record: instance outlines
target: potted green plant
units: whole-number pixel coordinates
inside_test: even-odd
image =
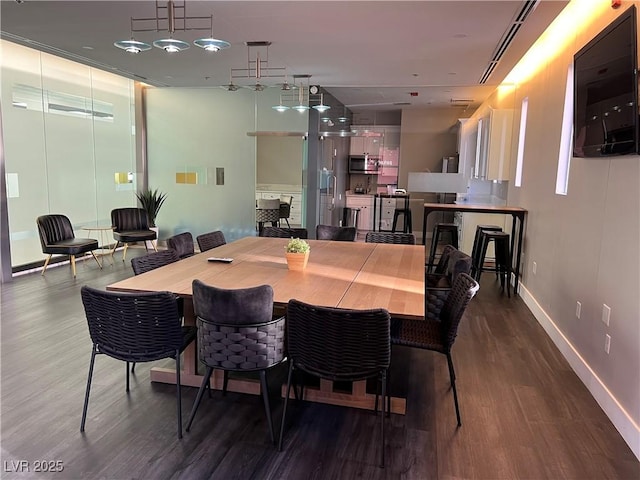
[[[285,247],[286,256],[288,268],[295,271],[301,271],[305,269],[308,261],[310,250],[310,246],[308,242],[299,238],[292,238]]]
[[[156,227],[156,219],[160,209],[165,201],[167,195],[161,192],[157,189],[153,190],[147,189],[139,192],[136,195],[142,207],[147,213],[150,227]]]
[[[159,230],[156,224],[156,219],[160,209],[166,200],[166,193],[162,193],[157,189],[153,190],[148,188],[137,193],[136,195],[142,207],[146,212],[148,217],[150,229],[156,231],[156,240],[147,242],[147,246],[156,249],[155,245],[151,245],[151,243],[157,244],[157,240],[159,237]]]

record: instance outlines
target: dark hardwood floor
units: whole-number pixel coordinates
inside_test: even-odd
[[[386,468],[377,467],[380,441],[377,417],[369,411],[292,401],[283,452],[270,443],[262,403],[258,396],[215,392],[212,399],[204,397],[191,431],[176,439],[175,387],[149,382],[149,364],[138,364],[128,396],[125,392],[124,364],[101,355],[97,359],[85,433],[79,431],[91,346],[79,292],[84,283],[98,288],[134,274],[128,261],[123,263],[119,252],[115,265],[99,270],[93,261],[80,262],[75,281],[67,265],[49,269],[44,277],[37,273],[17,277],[12,283],[2,285],[1,338],[1,478],[120,479],[485,479],[640,479],[640,463],[519,298],[503,296],[490,273],[484,274],[480,291],[466,312],[453,350],[463,425],[457,428],[444,355],[400,347],[393,350],[392,389],[408,393],[406,416],[392,415],[387,423]],[[276,389],[283,371],[271,376],[274,422],[279,426],[283,406]],[[198,390],[183,387],[183,416],[185,423]],[[34,472],[42,461],[61,462],[62,472]],[[144,249],[131,249],[127,256],[144,254]]]

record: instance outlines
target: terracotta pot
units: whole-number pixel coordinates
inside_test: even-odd
[[[287,263],[289,270],[296,271],[301,271],[306,268],[309,256],[309,252],[303,253],[292,253],[286,252],[285,255],[286,255]]]

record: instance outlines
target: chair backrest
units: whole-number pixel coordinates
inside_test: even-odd
[[[253,370],[267,368],[284,359],[285,317],[273,320],[273,288],[268,285],[239,289],[222,289],[208,285],[197,279],[192,282],[194,312],[197,317],[199,356],[204,365],[230,370]],[[221,350],[220,345],[225,345]]]
[[[411,233],[399,233],[377,232],[367,232],[365,239],[365,243],[377,243],[398,244],[402,244],[415,245],[416,243],[415,235]]]
[[[308,232],[306,228],[285,228],[265,226],[260,233],[261,237],[291,238],[308,239]]]
[[[111,213],[112,226],[115,232],[149,230],[149,221],[148,216],[145,210],[141,208],[136,208],[129,207],[125,208],[120,208],[112,210]]]
[[[138,257],[131,258],[131,263],[135,276],[175,262],[180,259],[176,251],[171,249],[166,250],[162,250]]]
[[[36,221],[38,229],[41,244],[44,252],[45,249],[52,244],[61,241],[75,238],[73,227],[68,217],[61,214],[48,214],[37,217]]]
[[[438,274],[442,274],[446,273],[448,263],[449,259],[449,255],[454,251],[458,249],[451,245],[444,245],[439,261],[435,268],[434,273]]]
[[[167,239],[167,244],[168,248],[176,251],[180,259],[195,255],[194,254],[194,244],[192,234],[189,232],[184,232],[173,236]]]
[[[280,204],[280,199],[258,199],[257,202],[257,207],[258,209],[269,210],[278,210],[279,212]]]
[[[455,249],[449,253],[446,270],[446,273],[452,285],[459,274],[464,273],[469,274],[472,266],[472,257],[461,251]]]
[[[177,297],[170,292],[136,293],[128,293],[97,290],[88,286],[82,286],[81,293],[91,338],[98,351],[120,360],[136,362],[151,361],[175,356],[177,350],[181,348],[183,341],[181,322],[178,309]]]
[[[439,316],[442,329],[442,339],[446,348],[450,349],[454,343],[460,321],[470,301],[475,295],[479,289],[479,284],[471,277],[467,273],[462,273],[457,276],[441,310]]]
[[[280,203],[283,204],[283,203],[286,204],[291,205],[293,200],[293,196],[289,195],[281,195],[280,198]]]
[[[348,241],[355,241],[356,235],[356,227],[342,227],[326,225],[317,225],[316,230],[316,239],[321,240]]]
[[[196,239],[200,251],[203,252],[217,247],[226,244],[226,240],[222,231],[215,231],[203,234],[196,237]]]
[[[296,366],[309,373],[326,379],[347,381],[370,377],[389,367],[390,359],[390,315],[386,309],[357,310],[323,307],[312,305],[293,299],[288,302],[287,313],[287,346],[288,354]]]

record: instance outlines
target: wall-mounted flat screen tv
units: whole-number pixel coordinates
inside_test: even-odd
[[[574,157],[603,157],[638,153],[638,132],[639,118],[638,97],[636,9],[633,5],[622,14],[579,51],[574,56]]]

